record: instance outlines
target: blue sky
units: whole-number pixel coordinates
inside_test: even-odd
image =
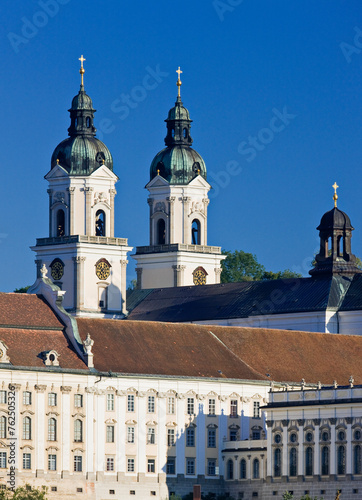
[[[85,54],[85,87],[96,108],[95,125],[114,157],[114,169],[120,179],[117,185],[115,235],[128,238],[131,246],[148,244],[148,212],[146,184],[152,159],[164,145],[165,119],[176,98],[176,67],[182,68],[182,99],[191,114],[193,146],[204,158],[213,190],[209,196],[208,243],[230,250],[239,249],[254,253],[268,270],[294,269],[306,275],[318,244],[317,226],[323,213],[332,208],[332,183],[340,185],[338,206],[349,214],[355,229],[351,246],[356,255],[362,256],[361,164],[362,152],[361,82],[362,78],[362,6],[360,1],[220,0],[174,2],[169,0],[150,1],[84,0],[11,0],[0,4],[2,62],[1,95],[1,201],[3,214],[0,227],[1,292],[33,283],[35,276],[34,254],[29,248],[37,238],[48,236],[48,205],[47,184],[43,177],[49,169],[52,151],[67,135],[71,99],[79,90],[79,56]],[[135,278],[134,263],[129,266],[128,279]],[[130,104],[122,103],[122,95],[131,95]]]

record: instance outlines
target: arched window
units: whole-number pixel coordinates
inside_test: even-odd
[[[361,445],[357,445],[354,447],[353,454],[353,463],[354,461],[353,470],[354,474],[361,474],[362,472],[361,453]]]
[[[171,130],[171,135],[173,139],[175,136],[175,131],[173,127]]]
[[[77,442],[81,442],[83,441],[82,432],[82,421],[78,419],[74,421],[74,441]]]
[[[234,465],[233,460],[229,459],[227,463],[227,478],[228,480],[232,480],[234,477]]]
[[[165,224],[165,220],[163,219],[159,219],[157,223],[157,244],[160,245],[164,245],[165,243],[166,231]]]
[[[23,422],[23,439],[30,440],[31,438],[31,418],[29,417],[24,417]]]
[[[322,448],[321,455],[322,475],[328,475],[329,473],[329,447],[325,446],[323,447]]]
[[[86,120],[86,124],[87,128],[90,128],[91,124],[91,122],[90,117],[87,117]]]
[[[0,419],[0,438],[5,439],[6,437],[6,418],[5,416],[1,416]]]
[[[311,447],[307,447],[305,451],[305,472],[306,476],[312,476],[313,474],[313,448]]]
[[[48,441],[56,441],[56,431],[57,423],[55,418],[50,418],[48,421]]]
[[[294,447],[290,449],[289,454],[289,474],[292,478],[293,477],[297,476],[297,451]]]
[[[276,448],[274,452],[274,476],[277,477],[281,477],[281,450],[280,448]]]
[[[246,460],[244,459],[243,458],[240,462],[240,479],[246,479]]]
[[[186,138],[187,138],[188,134],[187,128],[184,128],[183,131],[183,137]]]
[[[105,236],[105,214],[103,210],[98,210],[96,213],[96,219],[95,226],[96,224],[95,230],[96,236]]]
[[[340,475],[344,475],[346,472],[346,450],[344,445],[342,445],[338,447],[337,454],[337,474]]]
[[[194,219],[192,223],[192,244],[196,245],[200,245],[201,243],[201,237],[200,224],[199,220],[195,219]]]
[[[61,209],[60,208],[57,212],[57,237],[60,237],[65,235],[65,215],[63,210]]]
[[[75,118],[74,125],[76,128],[78,124],[78,118]]]
[[[260,475],[259,466],[259,461],[256,457],[253,462],[253,479],[259,479],[259,473]]]

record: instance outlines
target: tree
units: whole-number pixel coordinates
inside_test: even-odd
[[[226,255],[226,259],[221,263],[222,268],[221,279],[221,283],[249,281],[284,279],[293,278],[300,278],[302,275],[289,270],[280,271],[278,272],[266,271],[265,267],[258,262],[256,255],[244,252],[241,250],[235,250],[234,252],[226,251],[222,251],[223,255]]]
[[[36,488],[27,484],[24,486],[20,486],[13,491],[10,489],[4,489],[0,490],[0,500],[47,500],[46,494],[48,488],[44,486],[40,488]]]
[[[14,293],[27,293],[27,290],[31,287],[29,286],[24,286],[26,287],[16,288],[14,291]]]

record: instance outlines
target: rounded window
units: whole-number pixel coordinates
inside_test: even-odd
[[[338,432],[338,440],[343,441],[345,440],[345,432],[342,430]]]
[[[281,442],[281,436],[280,434],[276,434],[274,437],[274,442],[278,444]]]
[[[87,117],[86,120],[86,124],[87,128],[90,128],[91,122],[89,117]]]
[[[356,440],[360,440],[361,438],[361,432],[358,428],[356,431],[355,429],[354,435],[354,439]]]
[[[297,437],[296,433],[292,433],[290,436],[290,440],[293,444],[294,443],[297,441]]]
[[[187,138],[188,134],[187,130],[185,127],[183,130],[183,137],[186,138]]]
[[[306,435],[306,441],[308,442],[312,442],[313,440],[313,436],[312,432],[307,432]]]
[[[321,437],[323,442],[324,440],[325,442],[329,440],[329,433],[327,431],[323,431]]]

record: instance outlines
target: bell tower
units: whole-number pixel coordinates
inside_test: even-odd
[[[149,288],[170,287],[197,284],[214,284],[220,282],[221,262],[225,257],[221,255],[221,247],[207,246],[207,211],[209,202],[208,193],[211,187],[207,181],[206,167],[203,158],[192,148],[191,123],[189,112],[183,105],[181,98],[181,81],[180,76],[182,72],[179,67],[177,81],[178,93],[174,108],[170,109],[166,122],[167,133],[165,139],[166,147],[155,156],[150,166],[150,180],[146,186],[149,192],[148,198],[150,237],[149,246],[137,247],[136,252],[132,257],[137,261],[137,288]]]
[[[63,303],[64,308],[76,316],[89,316],[122,318],[126,312],[125,302],[127,254],[131,249],[128,245],[127,239],[114,237],[114,199],[116,194],[115,185],[118,179],[114,172],[112,155],[105,144],[96,138],[96,129],[94,125],[94,110],[91,98],[86,94],[84,87],[84,70],[83,63],[85,59],[81,56],[81,83],[79,92],[73,99],[69,110],[71,123],[68,132],[69,137],[63,141],[55,148],[51,160],[51,169],[44,178],[48,181],[49,209],[49,237],[38,239],[32,250],[36,252],[37,277],[40,277],[40,268],[45,264],[54,283],[66,291]]]

